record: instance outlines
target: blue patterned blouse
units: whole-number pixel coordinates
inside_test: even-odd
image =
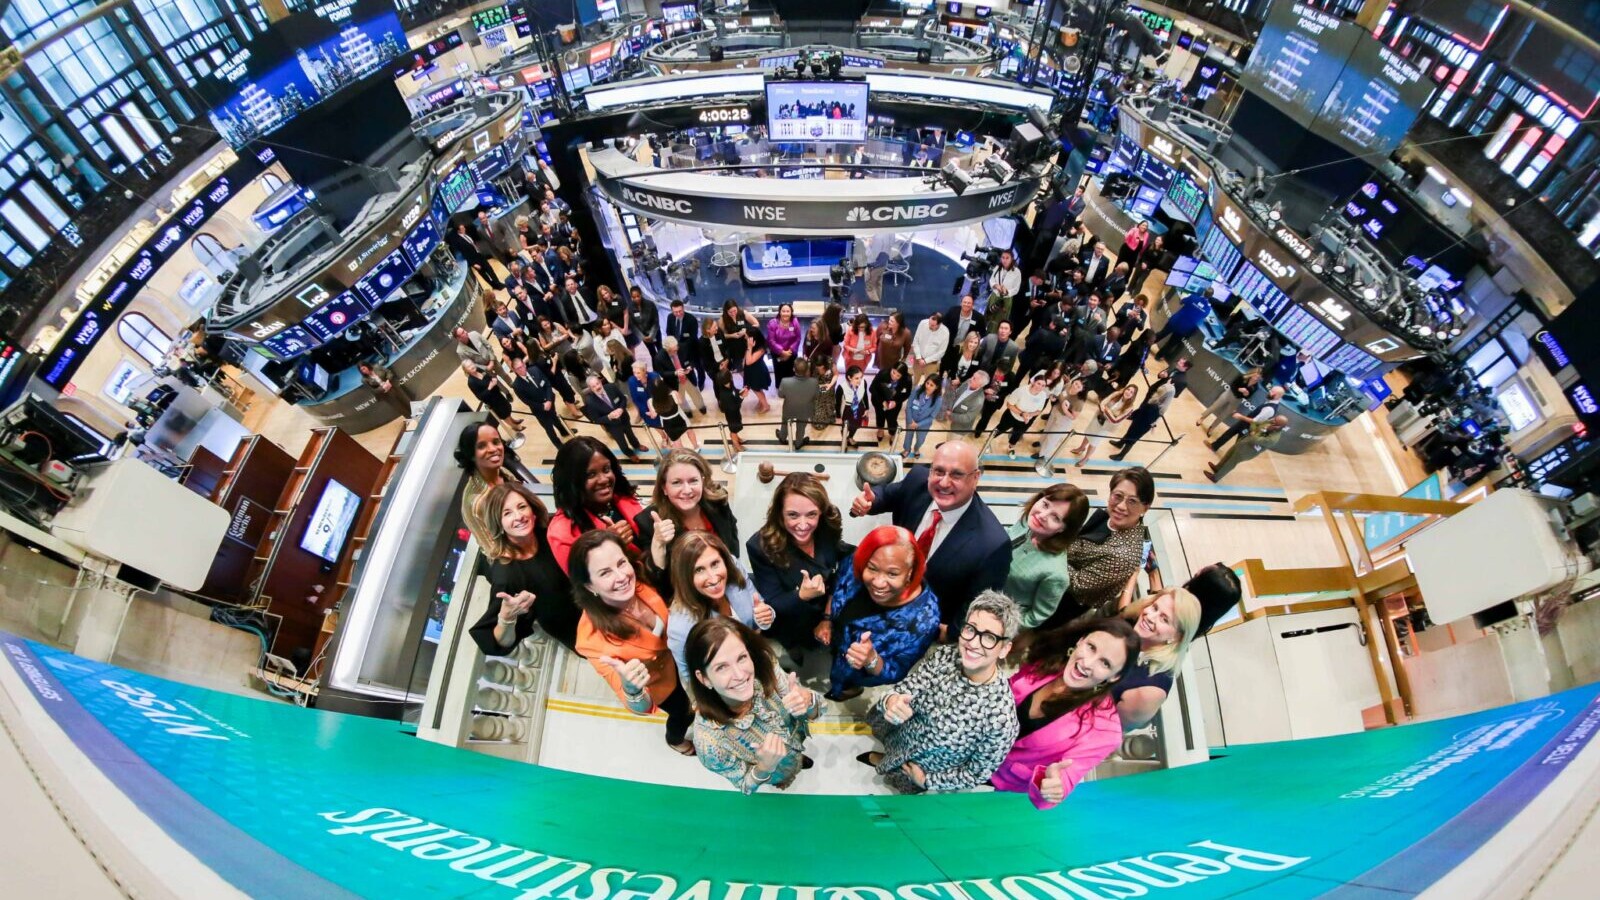
[[[902,679],[933,644],[939,629],[939,603],[933,592],[925,586],[921,593],[909,603],[888,609],[873,605],[875,612],[841,625],[838,619],[855,593],[866,591],[854,572],[853,559],[847,558],[840,562],[837,585],[829,604],[828,619],[833,622],[832,639],[831,696],[835,697],[849,688],[893,683]],[[873,647],[883,660],[883,670],[875,675],[850,667],[845,658],[846,649],[865,632],[871,632]]]

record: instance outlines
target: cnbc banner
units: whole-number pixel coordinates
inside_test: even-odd
[[[1040,812],[1018,795],[988,793],[921,797],[755,795],[645,785],[543,769],[418,741],[390,722],[320,712],[192,688],[89,661],[1,634],[6,685],[22,685],[18,704],[36,704],[156,824],[241,891],[257,897],[452,897],[587,900],[1108,900],[1149,896],[1188,900],[1228,897],[1284,898],[1416,894],[1461,862],[1542,791],[1589,740],[1600,721],[1594,687],[1462,718],[1341,737],[1234,749],[1204,765],[1086,784],[1058,809]]]

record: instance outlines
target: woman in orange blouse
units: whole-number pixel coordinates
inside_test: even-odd
[[[878,339],[871,323],[866,315],[860,314],[853,321],[851,327],[844,340],[846,368],[854,366],[865,370],[872,361],[877,351]]]
[[[576,651],[593,665],[631,712],[646,716],[659,709],[667,714],[666,743],[684,756],[696,753],[687,733],[695,718],[666,642],[668,607],[656,591],[640,581],[622,540],[612,531],[592,530],[583,534],[573,543],[568,561],[574,600],[583,613],[577,628]]]

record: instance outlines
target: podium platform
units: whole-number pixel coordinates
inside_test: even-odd
[[[1204,765],[1084,784],[1058,809],[1038,812],[1021,795],[989,793],[902,797],[787,796],[663,787],[551,770],[419,741],[396,723],[211,692],[94,662],[1,634],[0,719],[61,811],[131,895],[151,897],[464,897],[585,900],[1105,900],[1122,897],[1223,898],[1520,896],[1560,853],[1600,795],[1600,751],[1590,743],[1600,724],[1597,686],[1464,717],[1341,737],[1234,748]]]

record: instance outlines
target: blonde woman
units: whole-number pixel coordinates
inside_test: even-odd
[[[1041,446],[1037,458],[1053,460],[1074,432],[1075,421],[1085,402],[1083,395],[1084,384],[1081,377],[1074,377],[1068,381],[1051,403],[1047,419],[1043,429]]]
[[[1140,641],[1140,652],[1137,664],[1113,686],[1111,695],[1125,731],[1140,728],[1153,719],[1169,694],[1178,671],[1182,665],[1202,617],[1202,605],[1193,593],[1178,586],[1129,603],[1119,611],[1118,616],[1131,624]]]
[[[1100,411],[1096,422],[1091,424],[1092,433],[1085,433],[1079,446],[1073,451],[1078,457],[1074,462],[1075,466],[1082,467],[1092,455],[1095,449],[1104,439],[1107,430],[1125,421],[1138,406],[1138,385],[1131,382],[1122,388],[1116,391],[1100,403]]]

